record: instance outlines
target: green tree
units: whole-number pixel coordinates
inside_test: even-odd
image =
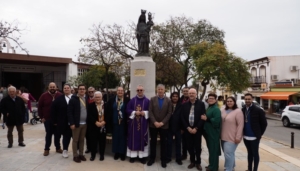
[[[179,17],[172,17],[168,20],[160,24],[155,25],[153,28],[153,32],[151,36],[151,44],[152,56],[156,56],[158,54],[167,58],[171,58],[178,63],[181,67],[180,71],[182,72],[183,78],[183,83],[180,88],[180,90],[183,85],[187,86],[189,80],[196,77],[195,67],[194,64],[194,60],[188,52],[191,46],[200,43],[204,41],[211,42],[216,42],[225,43],[224,38],[224,32],[216,27],[206,20],[200,20],[195,22],[190,18],[184,16]],[[177,82],[178,84],[181,82]]]
[[[215,88],[227,87],[233,92],[241,92],[248,87],[249,87],[250,83],[249,81],[251,76],[246,65],[246,61],[241,58],[236,56],[232,53],[228,52],[225,46],[221,43],[203,42],[193,46],[192,45],[189,51],[189,55],[193,56],[195,63],[197,73],[200,77],[198,79],[202,80],[201,85],[204,87],[202,95],[200,98],[202,100],[205,94],[207,84],[209,84]]]

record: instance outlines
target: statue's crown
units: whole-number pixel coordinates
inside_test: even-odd
[[[141,9],[141,13],[144,14],[146,13],[146,10]]]

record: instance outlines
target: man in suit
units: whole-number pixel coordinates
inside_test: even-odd
[[[149,129],[150,131],[150,159],[146,165],[150,166],[154,163],[156,155],[157,134],[160,133],[161,153],[161,165],[164,169],[166,166],[166,155],[167,151],[166,149],[167,137],[169,125],[169,120],[171,116],[172,110],[172,105],[171,100],[167,97],[165,95],[165,86],[161,84],[160,83],[157,87],[157,96],[152,97],[150,101],[149,109],[150,125]]]
[[[65,83],[63,87],[63,91],[64,95],[62,95],[55,99],[52,104],[51,109],[51,116],[53,124],[57,127],[58,133],[62,135],[63,137],[63,141],[62,139],[63,145],[63,152],[62,156],[65,158],[69,157],[68,156],[68,149],[70,142],[72,134],[72,132],[68,124],[68,121],[67,112],[69,100],[70,100],[72,95],[71,92],[71,88],[70,84]]]
[[[16,89],[14,86],[10,86],[9,88],[8,86],[8,96],[2,99],[0,106],[0,113],[2,113],[4,117],[4,121],[6,124],[8,129],[7,133],[8,143],[8,148],[11,148],[13,143],[13,136],[12,131],[13,133],[14,126],[16,126],[18,133],[18,138],[19,146],[24,147],[25,147],[23,135],[24,130],[23,127],[25,111],[25,107],[24,102],[22,98],[16,95]]]
[[[181,117],[182,123],[185,133],[185,137],[184,137],[187,141],[187,146],[190,157],[190,165],[187,167],[190,169],[196,166],[197,170],[202,170],[201,165],[201,157],[200,159],[201,153],[201,139],[203,131],[204,122],[205,121],[201,120],[201,115],[205,115],[205,108],[204,103],[196,98],[197,96],[196,90],[193,88],[191,88],[188,93],[189,93],[189,101],[183,104],[181,110]]]

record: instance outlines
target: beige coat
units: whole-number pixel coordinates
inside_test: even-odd
[[[160,128],[164,129],[168,129],[169,127],[169,120],[171,116],[172,112],[172,104],[170,98],[166,97],[164,97],[164,99],[163,104],[161,110],[159,107],[158,96],[155,96],[150,99],[149,109],[150,125],[151,128],[156,128],[154,124],[154,122],[163,122],[164,125]]]

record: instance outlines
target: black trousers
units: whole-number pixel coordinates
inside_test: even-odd
[[[248,170],[252,171],[252,167],[253,169],[253,171],[257,171],[258,169],[259,162],[260,160],[259,151],[259,147],[260,139],[257,138],[256,140],[248,140],[244,139],[244,143],[246,147],[248,154],[247,159],[248,157]]]
[[[45,145],[45,149],[43,150],[50,150],[50,148],[52,141],[52,135],[54,135],[54,142],[56,149],[56,150],[61,149],[60,142],[61,135],[57,129],[57,126],[53,126],[55,125],[49,120],[47,120],[44,122],[45,132],[46,130],[45,143],[46,141]]]
[[[201,164],[201,151],[202,141],[201,137],[202,135],[198,130],[196,134],[190,134],[189,132],[185,132],[185,137],[187,142],[187,146],[190,157],[191,164],[192,163],[197,164]]]
[[[182,143],[182,154],[183,156],[187,156],[187,150],[188,152],[187,147],[187,142],[186,138],[183,138],[181,139]],[[182,135],[182,137],[186,137],[186,132],[184,131]]]
[[[161,157],[161,161],[164,162],[166,161],[167,145],[167,141],[168,129],[156,128],[151,128],[151,127],[149,128],[150,132],[150,139],[151,137],[150,144],[150,159],[155,160],[156,156],[156,150],[157,138],[158,132],[160,135],[160,145],[161,145],[160,149]]]
[[[99,152],[100,156],[104,156],[106,144],[106,133],[102,133],[99,131],[95,132],[90,132],[89,136],[90,148],[89,150],[91,150],[91,155],[94,156],[95,156],[97,152],[97,148],[99,145]]]

